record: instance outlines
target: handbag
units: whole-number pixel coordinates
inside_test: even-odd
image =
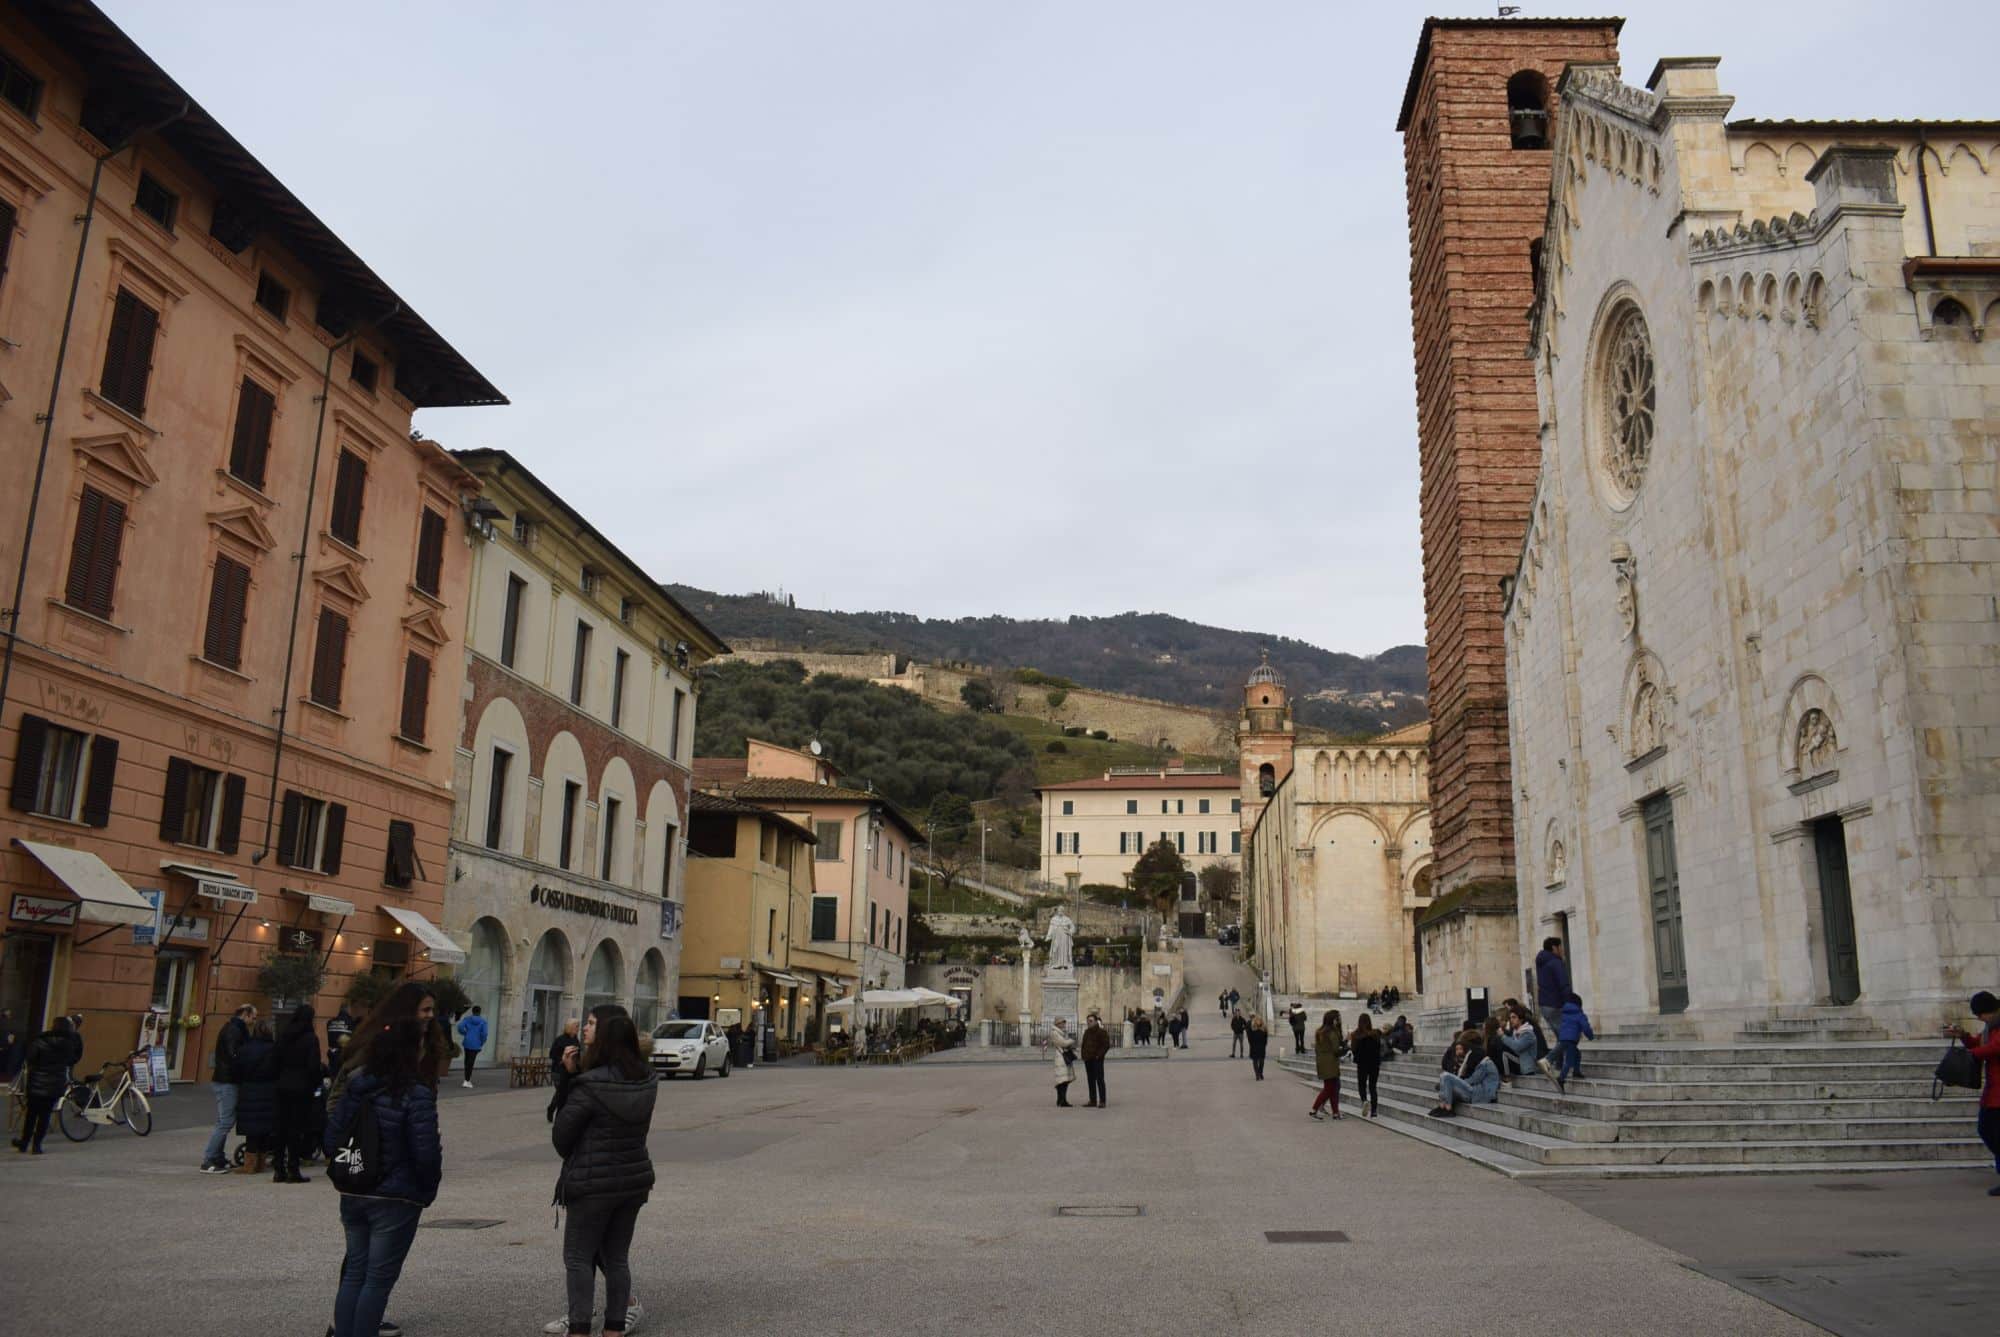
[[[1954,1043],[1947,1051],[1935,1070],[1931,1099],[1941,1099],[1944,1087],[1979,1089],[1982,1085],[1981,1065],[1968,1050]]]

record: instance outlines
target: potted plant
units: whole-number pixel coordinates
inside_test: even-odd
[[[325,975],[318,957],[310,954],[298,955],[273,951],[268,954],[256,978],[256,990],[268,999],[275,1013],[295,1004],[312,1000],[320,990]]]

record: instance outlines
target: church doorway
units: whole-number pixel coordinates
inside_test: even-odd
[[[1842,818],[1834,815],[1811,823],[1821,902],[1821,918],[1831,1001],[1837,1005],[1849,1005],[1858,999],[1861,990],[1858,962],[1858,950]]]
[[[1679,1013],[1687,1010],[1689,995],[1678,878],[1674,820],[1671,799],[1663,794],[1646,800],[1640,809],[1645,833],[1650,905],[1654,934],[1655,964],[1660,1012]]]

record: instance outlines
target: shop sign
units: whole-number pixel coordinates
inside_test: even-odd
[[[250,905],[255,903],[258,897],[255,889],[239,883],[197,880],[196,888],[198,895],[218,904],[237,904]]]
[[[978,972],[961,966],[952,966],[945,971],[945,979],[949,988],[969,988],[978,981]]]
[[[660,935],[662,940],[672,940],[677,938],[680,930],[681,914],[682,908],[680,904],[671,900],[662,900]]]
[[[12,899],[9,918],[46,927],[76,926],[81,902],[73,899],[48,897],[17,893]]]
[[[322,948],[322,934],[319,930],[296,927],[285,927],[278,935],[279,951],[286,954],[303,956],[319,954]]]
[[[132,929],[132,945],[144,947],[157,947],[162,941],[162,936],[171,925],[171,942],[196,943],[208,941],[211,920],[207,918],[181,914],[168,915],[162,912],[164,892],[156,888],[135,888],[139,895],[153,905],[154,921],[151,925],[135,925]]]
[[[588,896],[558,888],[536,884],[531,887],[529,898],[531,904],[553,909],[559,909],[625,924],[636,925],[639,920],[637,909],[601,898]]]

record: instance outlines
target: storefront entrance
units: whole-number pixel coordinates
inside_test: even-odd
[[[569,950],[567,940],[559,930],[546,931],[536,947],[528,971],[526,1030],[527,1054],[545,1054],[563,1028],[563,996],[567,987],[569,964]]]
[[[163,1033],[167,1049],[167,1067],[170,1077],[176,1080],[186,1080],[181,1068],[186,1042],[187,1028],[177,1023],[188,1013],[192,988],[198,973],[196,958],[190,953],[166,951],[156,957],[150,1008],[166,1017],[167,1025]]]
[[[47,1007],[57,939],[45,935],[28,933],[8,933],[0,950],[0,1003],[11,1015],[17,1033],[32,1036],[45,1029],[48,1019]]]

